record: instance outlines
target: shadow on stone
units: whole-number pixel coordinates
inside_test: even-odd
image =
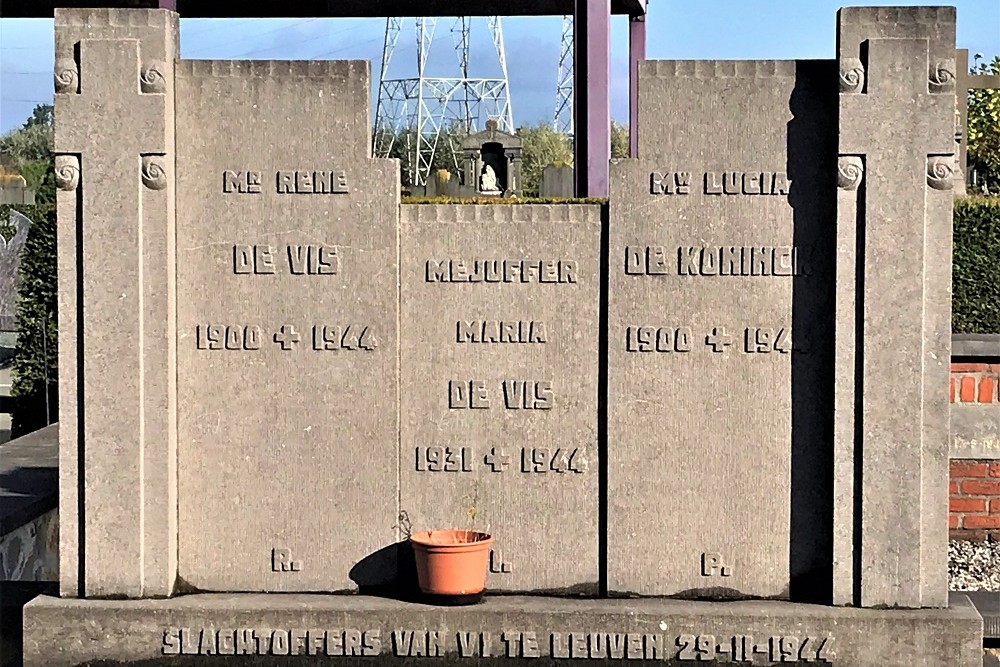
[[[787,124],[787,173],[791,183],[788,200],[793,210],[793,246],[797,249],[801,271],[795,274],[792,287],[791,452],[791,502],[789,596],[792,601],[830,604],[832,600],[833,516],[833,470],[834,328],[836,234],[837,90],[828,83],[837,78],[836,63],[829,61],[797,61],[796,80],[788,105],[793,117]]]
[[[420,602],[421,596],[417,582],[416,567],[412,547],[407,539],[382,548],[364,558],[352,567],[349,574],[350,579],[358,586],[360,594],[411,602]]]
[[[21,665],[23,618],[23,606],[39,595],[58,595],[57,585],[52,582],[38,582],[0,581],[0,667],[17,667]]]

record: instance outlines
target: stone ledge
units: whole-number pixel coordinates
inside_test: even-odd
[[[982,663],[982,619],[965,595],[953,594],[949,609],[901,610],[868,610],[766,601],[716,603],[655,599],[569,599],[511,596],[488,597],[478,606],[444,608],[364,596],[199,594],[164,600],[85,600],[38,597],[24,607],[24,667],[66,667],[88,665],[271,665],[285,655],[280,664],[311,665],[375,664],[420,664],[533,665],[571,664],[574,659],[608,664],[622,658],[668,665],[759,664],[834,665],[844,667],[979,667]],[[746,659],[730,660],[733,651],[748,651]]]
[[[983,635],[986,640],[1000,640],[1000,591],[973,591],[975,592],[958,593],[952,592],[950,595],[952,600],[961,595],[967,596],[982,617],[984,626]]]
[[[59,424],[54,424],[4,444],[0,446],[0,538],[57,507],[58,494]]]
[[[1000,334],[952,334],[952,360],[974,357],[982,357],[1000,359]]]

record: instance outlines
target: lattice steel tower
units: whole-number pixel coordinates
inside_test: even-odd
[[[492,40],[498,74],[490,78],[470,76],[469,52],[472,20],[468,17],[455,18],[451,29],[455,62],[450,66],[434,62],[434,68],[454,76],[436,77],[428,75],[429,61],[439,18],[402,19],[391,17],[387,19],[377,105],[373,148],[375,156],[403,155],[403,169],[409,171],[411,185],[425,185],[434,161],[435,154],[441,147],[442,129],[455,128],[459,135],[483,129],[488,118],[496,118],[500,130],[514,132],[503,36],[500,17],[489,17],[486,21]],[[404,22],[414,21],[416,36],[416,75],[403,78],[390,78],[389,70]],[[452,146],[452,156],[458,152],[459,146]]]
[[[556,100],[553,127],[557,131],[572,135],[573,129],[573,15],[564,15],[562,22],[562,32],[560,52],[557,73],[557,79]]]

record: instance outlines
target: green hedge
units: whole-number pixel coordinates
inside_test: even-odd
[[[953,333],[1000,333],[1000,198],[970,197],[955,201],[954,224],[953,286],[953,306],[952,327]]]
[[[42,197],[43,203],[32,206],[22,205],[0,205],[0,215],[4,221],[9,218],[9,210],[13,208],[31,220],[32,224],[22,252],[19,270],[18,311],[18,340],[12,363],[12,383],[11,394],[13,403],[11,437],[16,438],[43,427],[58,418],[58,391],[56,221],[56,208],[49,197]],[[46,404],[46,388],[48,392],[48,404]]]

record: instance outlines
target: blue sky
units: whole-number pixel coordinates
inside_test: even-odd
[[[834,57],[836,11],[846,0],[718,0],[698,3],[679,0],[649,0],[647,58],[656,59],[759,59],[830,58]],[[385,29],[385,19],[211,20],[181,19],[181,56],[190,59],[366,59],[372,62],[373,84],[377,82]],[[53,33],[52,20],[0,19],[0,133],[23,123],[36,103],[52,103]],[[554,111],[561,17],[504,18],[503,24],[515,125],[550,120]],[[1000,54],[1000,0],[957,0],[958,19],[957,46],[989,57]],[[628,20],[617,16],[612,23],[612,115],[619,121],[627,120],[628,69],[627,64]],[[472,26],[471,76],[493,76],[497,71],[496,60],[485,19],[475,19]],[[415,71],[415,33],[412,20],[405,23],[392,63],[391,75],[406,76]],[[446,66],[454,60],[451,49],[450,20],[441,19],[431,61],[433,76],[453,76]],[[904,4],[905,0],[885,1],[856,2],[870,6]],[[938,2],[909,2],[916,5],[942,4]]]

